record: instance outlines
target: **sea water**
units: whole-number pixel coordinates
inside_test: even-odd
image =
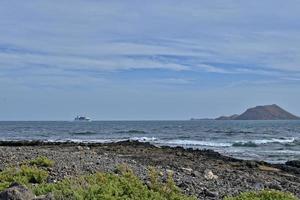
[[[261,160],[274,163],[282,163],[288,160],[300,159],[300,120],[288,121],[227,121],[205,120],[198,120],[196,121],[103,121],[81,122],[56,121],[28,122],[20,121],[12,122],[0,122],[0,140],[34,140],[51,141],[98,142],[114,142],[126,140],[137,140],[143,142],[149,142],[155,145],[160,146],[164,145],[171,146],[180,146],[185,148],[204,149],[211,149],[232,157],[243,159],[248,159]]]

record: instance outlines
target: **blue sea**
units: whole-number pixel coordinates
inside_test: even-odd
[[[181,146],[185,148],[204,149],[212,149],[222,154],[231,156],[236,158],[247,159],[261,160],[274,163],[282,163],[288,160],[300,159],[300,121],[226,121],[204,120],[198,120],[196,121],[95,121],[89,122],[55,121],[38,121],[22,122],[20,121],[0,122],[0,140],[32,140],[55,141],[94,142],[115,142],[125,140],[137,140],[143,142],[149,142],[155,145],[160,146],[164,145],[171,146]]]

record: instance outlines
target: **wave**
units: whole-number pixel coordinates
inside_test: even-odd
[[[216,147],[257,147],[260,145],[268,144],[271,143],[275,143],[288,144],[292,143],[296,141],[294,138],[273,138],[271,139],[270,139],[243,141],[227,142],[217,142],[209,141],[189,140],[180,140],[178,139],[165,141],[161,140],[157,140],[156,143],[173,146],[177,145],[180,146],[197,146]]]
[[[231,145],[234,147],[256,147],[260,145],[268,144],[272,143],[289,144],[294,143],[296,141],[295,138],[273,138],[269,139],[256,140],[244,141],[236,141]]]
[[[250,142],[244,142],[246,143],[241,142],[237,142],[232,144],[233,147],[256,147],[259,145],[253,142],[249,141]]]
[[[162,141],[161,143],[168,145],[172,145],[189,146],[202,146],[219,147],[228,147],[232,145],[229,143],[223,143],[207,141],[188,140],[170,140],[168,141]]]
[[[127,134],[125,133],[130,134],[145,134],[148,132],[141,130],[137,130],[134,129],[130,130],[126,130],[118,131],[115,133],[120,133]]]
[[[153,137],[134,137],[130,138],[130,140],[142,142],[152,142],[157,141],[157,138]]]
[[[98,133],[94,132],[88,131],[85,131],[81,132],[71,132],[68,134],[73,135],[94,135]]]
[[[135,140],[141,142],[151,142],[157,144],[167,145],[174,146],[196,146],[217,147],[257,147],[261,145],[272,143],[276,143],[289,144],[295,141],[295,139],[293,138],[286,138],[278,139],[276,138],[259,140],[245,141],[226,142],[217,142],[209,141],[189,140],[182,139],[166,140],[161,140],[154,137],[133,137],[129,139],[131,140]]]
[[[213,133],[224,134],[230,136],[230,135],[243,134],[250,134],[255,133],[251,131],[235,130],[214,130],[210,129],[206,132]]]
[[[276,143],[280,143],[284,144],[287,143],[291,143],[295,141],[295,138],[273,138],[269,139],[255,140],[251,141],[254,142],[254,143],[259,145],[260,144]]]
[[[111,143],[125,141],[128,139],[51,139],[45,141],[48,142],[66,142],[83,143]]]
[[[285,146],[300,146],[300,139],[295,139],[293,142],[287,143],[286,142]]]
[[[296,155],[300,155],[300,151],[290,150],[279,150],[277,151],[272,151],[273,153],[282,154],[287,154]]]

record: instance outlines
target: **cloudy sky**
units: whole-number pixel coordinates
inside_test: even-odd
[[[251,106],[276,103],[300,116],[300,0],[258,0],[248,1],[226,0],[154,0],[150,1],[130,0],[45,0],[41,1],[31,0],[1,0],[0,5],[0,120],[68,120],[80,113],[99,120],[168,119],[187,119],[191,117],[214,117],[219,115],[239,113]]]

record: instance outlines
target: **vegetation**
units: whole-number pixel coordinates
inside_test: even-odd
[[[92,175],[84,176],[76,178],[66,179],[60,182],[51,184],[42,184],[32,190],[38,195],[45,194],[52,192],[56,199],[74,199],[78,200],[91,199],[118,200],[122,199],[127,200],[141,200],[139,199],[148,200],[191,200],[195,198],[186,196],[180,193],[178,189],[174,189],[176,186],[169,183],[163,184],[162,182],[163,189],[159,188],[149,188],[136,176],[133,173],[129,168],[123,166],[118,169],[122,174],[97,173]]]
[[[52,167],[54,165],[54,161],[47,158],[48,157],[42,156],[40,156],[35,159],[29,161],[30,166],[31,165],[35,165],[39,167]]]
[[[298,200],[296,197],[289,193],[282,192],[273,190],[263,190],[259,192],[247,192],[243,193],[236,197],[228,197],[224,199],[226,200]]]
[[[0,173],[0,190],[2,190],[8,187],[11,183],[16,182],[17,182],[24,185],[36,184],[40,184],[45,182],[48,176],[48,174],[45,170],[39,169],[35,166],[30,167],[25,165],[20,166],[22,167],[9,168],[1,172]]]
[[[61,200],[65,199],[76,200],[94,199],[113,200],[190,200],[195,200],[195,198],[184,195],[176,185],[173,180],[173,175],[172,171],[169,172],[165,182],[161,182],[161,174],[153,167],[149,168],[149,178],[150,182],[147,185],[137,177],[127,165],[121,165],[117,167],[116,173],[98,173],[79,177],[67,178],[61,181],[54,183],[47,183],[48,173],[43,167],[49,167],[53,166],[54,162],[45,157],[39,157],[24,163],[28,165],[24,164],[18,167],[8,168],[1,172],[0,173],[0,192],[14,182],[17,182],[26,186],[32,190],[37,195],[52,193],[56,199]],[[225,197],[225,200],[296,200],[298,199],[291,194],[273,190],[265,190],[258,192],[249,192],[243,193],[236,197]]]
[[[39,162],[29,162],[32,166],[23,165],[20,167],[6,169],[0,173],[0,190],[7,188],[11,183],[16,182],[20,183],[28,187],[37,195],[41,195],[51,193],[54,195],[55,199],[61,200],[66,199],[79,200],[92,199],[115,200],[141,200],[139,199],[148,200],[194,200],[195,198],[187,196],[181,193],[181,191],[176,187],[170,173],[166,183],[159,181],[158,173],[152,168],[149,172],[151,179],[150,187],[148,186],[139,179],[127,165],[120,165],[117,169],[118,174],[110,173],[98,173],[90,175],[64,179],[64,180],[54,183],[47,183],[46,181],[49,174],[43,169],[39,169],[38,166],[43,166],[40,161],[46,159],[39,159]]]

